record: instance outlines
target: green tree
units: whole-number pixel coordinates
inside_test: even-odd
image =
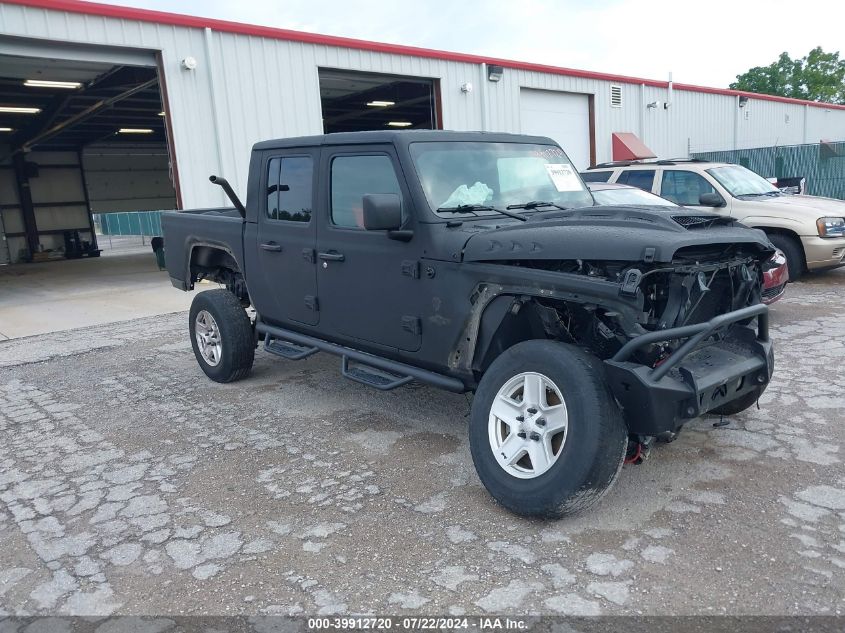
[[[839,52],[827,53],[817,46],[801,59],[792,59],[787,52],[781,53],[778,60],[767,66],[754,67],[737,77],[737,81],[730,84],[731,89],[816,101],[845,104],[845,59],[840,60]]]

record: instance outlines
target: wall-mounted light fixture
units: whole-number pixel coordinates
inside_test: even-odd
[[[191,71],[196,69],[198,63],[196,59],[192,56],[188,56],[181,60],[181,66],[183,69]]]
[[[648,108],[656,108],[659,106],[659,102],[658,101],[654,101],[649,103],[645,106]]]
[[[460,86],[460,90],[464,93],[471,93],[473,89],[473,87],[472,83],[468,82],[466,82]]]
[[[487,68],[488,72],[487,76],[489,81],[494,82],[500,81],[503,75],[503,67],[499,65],[489,65]]]
[[[749,100],[749,97],[745,96],[739,96],[738,103],[738,107],[741,108],[747,107],[746,106]]]

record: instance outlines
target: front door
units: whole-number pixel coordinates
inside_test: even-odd
[[[317,325],[319,318],[317,301],[315,248],[316,236],[316,221],[313,216],[314,174],[319,153],[315,150],[284,153],[269,153],[265,156],[260,191],[264,192],[258,211],[257,225],[249,225],[245,237],[246,250],[254,252],[257,269],[251,276],[252,284],[250,291],[255,306],[263,320],[279,322],[297,322],[309,325]],[[253,226],[254,236],[249,236],[249,226]]]
[[[367,194],[391,193],[400,195],[405,226],[411,226],[413,214],[392,146],[385,146],[381,151],[369,146],[358,151],[348,147],[323,150],[321,173],[329,175],[321,196],[317,256],[321,329],[347,337],[408,351],[417,351],[421,344],[421,310],[424,299],[420,296],[419,267],[419,240],[402,241],[390,238],[385,230],[363,230],[363,197]]]
[[[661,180],[660,195],[678,204],[687,207],[724,215],[730,215],[730,208],[729,201],[706,179],[699,173],[677,169],[664,169]],[[708,193],[717,193],[725,202],[725,206],[719,207],[708,207],[700,204],[700,195]]]

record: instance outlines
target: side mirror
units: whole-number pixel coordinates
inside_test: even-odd
[[[363,198],[363,222],[365,230],[398,230],[402,225],[401,202],[399,195],[395,194],[366,194]]]
[[[700,206],[717,207],[721,207],[725,205],[723,198],[718,193],[714,193],[704,193],[700,195],[699,202]]]

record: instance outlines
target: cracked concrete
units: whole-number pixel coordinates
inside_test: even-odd
[[[553,523],[521,519],[495,505],[475,477],[466,441],[466,398],[415,385],[387,394],[342,380],[333,357],[317,356],[295,364],[258,353],[253,374],[241,383],[220,386],[207,380],[196,365],[187,337],[185,313],[0,342],[0,614],[351,614],[355,613],[768,614],[835,614],[845,610],[845,428],[845,381],[841,368],[845,359],[845,270],[790,285],[786,298],[771,310],[778,369],[758,409],[727,418],[727,426],[715,428],[712,416],[692,422],[673,444],[657,446],[644,465],[625,467],[616,488],[588,513]]]

